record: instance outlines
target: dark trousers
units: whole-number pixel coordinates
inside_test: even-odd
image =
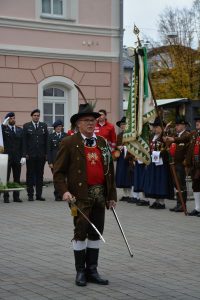
[[[32,158],[32,157],[28,159],[27,159],[26,163],[27,169],[26,177],[27,191],[29,197],[33,197],[34,191],[34,187],[33,189],[34,185],[36,189],[36,197],[41,197],[42,193],[43,181],[44,168],[45,162],[45,158],[37,157]]]
[[[57,191],[54,183],[54,195],[55,199],[61,199],[61,198],[58,191]],[[53,175],[53,168],[51,168],[51,171]]]
[[[89,187],[88,194],[88,199],[86,200],[77,199],[76,204],[81,210],[89,219],[96,227],[102,235],[104,229],[105,213],[105,201],[104,188],[105,187],[97,185],[99,186],[93,186]],[[91,240],[99,240],[99,236],[94,229],[82,215],[78,212],[78,213],[77,217],[74,217],[74,223],[75,227],[74,232],[74,240],[78,240],[83,241],[87,238]]]
[[[186,179],[186,175],[185,168],[183,164],[175,164],[175,169],[177,176],[178,181],[180,186],[180,191],[181,189],[183,199],[186,204],[187,198],[187,192]],[[180,202],[179,198],[177,202],[180,203]]]
[[[13,177],[13,181],[17,183],[20,183],[21,167],[21,166],[20,162],[10,161],[8,159],[8,164],[7,177],[7,181],[9,181],[11,173],[12,170]],[[13,199],[15,200],[19,199],[19,191],[14,191],[13,194]],[[9,199],[9,194],[10,193],[6,192],[4,194],[4,199]]]
[[[200,192],[200,167],[196,167],[194,166],[191,170],[192,186],[193,192]]]

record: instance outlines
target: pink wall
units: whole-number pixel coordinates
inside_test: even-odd
[[[110,62],[81,61],[67,60],[57,60],[9,56],[0,56],[0,117],[3,118],[6,113],[11,110],[15,111],[18,120],[18,124],[21,125],[30,119],[30,111],[38,105],[38,84],[43,80],[51,76],[62,76],[70,79],[80,86],[88,100],[97,100],[96,109],[105,108],[108,112],[109,119],[113,122],[118,121],[118,106],[115,100],[119,98],[118,92],[119,70],[118,63]],[[80,102],[82,100],[79,95]]]
[[[79,1],[79,22],[80,24],[96,26],[110,27],[111,23],[111,0],[86,0],[82,1]]]
[[[73,49],[85,51],[111,51],[111,41],[110,37],[102,36],[92,36],[88,35],[70,34],[58,32],[47,32],[39,30],[22,29],[4,28],[0,28],[1,44],[16,45],[23,46],[21,45],[32,47],[41,47],[55,49],[53,48],[60,49]],[[94,44],[89,47],[83,45],[83,41],[92,40]]]
[[[31,19],[35,19],[35,0],[1,0],[0,3],[0,12],[1,16],[8,17],[20,18]]]

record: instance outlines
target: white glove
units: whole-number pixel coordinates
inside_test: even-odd
[[[7,117],[3,122],[2,124],[4,125],[8,125],[8,121],[10,118],[11,117]]]
[[[20,164],[23,165],[26,163],[26,158],[24,157],[22,157],[20,161]]]

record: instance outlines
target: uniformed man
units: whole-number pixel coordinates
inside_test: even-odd
[[[196,216],[200,217],[200,116],[195,117],[196,125],[196,131],[192,132],[191,135],[191,139],[188,151],[187,152],[186,161],[186,165],[189,169],[190,167],[192,182],[192,186],[195,203],[195,207],[188,215],[192,216]]]
[[[93,111],[89,104],[81,104],[79,108],[79,112],[71,117],[71,123],[76,123],[79,133],[67,137],[61,142],[54,166],[54,182],[61,195],[63,200],[70,202],[76,199],[75,203],[93,223],[102,235],[104,227],[105,209],[106,204],[108,208],[114,207],[116,202],[116,190],[114,180],[114,171],[112,159],[109,147],[104,138],[95,135],[94,131],[96,120],[101,114]],[[74,228],[73,246],[75,259],[75,264],[77,272],[76,279],[76,285],[81,286],[85,286],[88,281],[103,285],[108,285],[108,280],[101,278],[97,270],[100,240],[99,235],[83,216],[78,212],[74,219],[75,230]]]
[[[187,152],[190,140],[190,133],[186,130],[188,123],[185,119],[184,116],[178,116],[176,119],[175,126],[176,132],[175,136],[171,137],[167,136],[168,137],[163,138],[167,143],[170,142],[169,151],[174,161],[176,174],[177,174],[177,178],[179,182],[183,200],[186,205],[187,197],[186,176],[185,165],[184,165]],[[178,212],[182,212],[183,210],[179,196],[177,192],[177,202],[176,206],[170,209],[170,211]]]
[[[115,130],[114,125],[107,121],[107,114],[106,110],[102,109],[100,109],[99,112],[100,116],[97,121],[95,128],[95,131],[94,131],[96,135],[104,137],[107,141],[110,147],[111,151],[114,151],[116,147],[116,134]]]
[[[63,133],[63,122],[60,120],[58,120],[53,123],[54,132],[49,135],[48,142],[48,163],[51,170],[53,174],[53,168],[56,157],[61,140],[67,135],[64,131]],[[62,200],[58,192],[55,187],[54,191],[55,201],[60,201]]]
[[[16,126],[15,112],[9,112],[5,117],[5,119],[2,126],[3,137],[4,143],[4,153],[9,155],[8,156],[8,166],[7,181],[9,181],[12,170],[13,177],[13,181],[17,183],[20,183],[21,168],[21,164],[24,164],[25,161],[22,158],[22,150],[23,132],[22,128]],[[13,194],[13,201],[16,202],[22,202],[22,201],[19,196],[19,191],[14,191]],[[9,203],[9,193],[5,191],[4,196],[4,201],[5,203]]]
[[[26,159],[27,171],[26,181],[27,185],[28,200],[33,202],[34,190],[34,184],[36,188],[36,200],[44,201],[46,199],[42,197],[43,178],[44,167],[47,157],[48,133],[47,126],[44,122],[39,122],[40,116],[40,109],[36,109],[31,112],[32,121],[24,124],[23,129],[23,155]]]

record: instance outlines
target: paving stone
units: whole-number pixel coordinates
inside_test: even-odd
[[[182,214],[173,213],[166,209],[162,211],[151,210],[147,207],[139,207],[133,204],[119,202],[116,208],[117,213],[131,248],[135,256],[131,258],[122,236],[111,211],[106,211],[106,218],[104,236],[106,243],[101,243],[99,270],[103,277],[108,278],[110,282],[110,286],[100,286],[90,283],[85,287],[77,287],[74,282],[75,278],[74,258],[71,243],[73,235],[73,224],[71,215],[66,203],[53,201],[53,186],[49,185],[44,191],[46,202],[28,202],[25,191],[20,194],[24,202],[4,204],[1,194],[0,203],[0,300],[63,300],[67,299],[122,300],[195,300],[200,299],[199,291],[200,281],[199,273],[200,269],[200,243],[199,234],[200,218],[194,217],[187,217]],[[173,207],[175,202],[167,200],[166,204],[167,208]],[[194,205],[194,201],[189,201],[188,207],[191,211]],[[122,197],[120,189],[117,196]]]

